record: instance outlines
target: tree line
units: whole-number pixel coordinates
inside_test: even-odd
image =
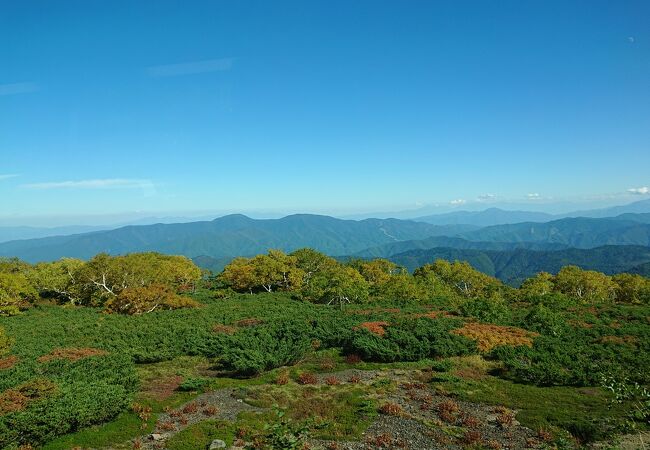
[[[152,252],[112,256],[100,253],[88,261],[66,258],[53,262],[29,264],[14,258],[0,260],[0,315],[15,315],[41,298],[63,304],[104,307],[108,312],[135,314],[198,305],[186,294],[203,285],[224,295],[229,291],[244,293],[285,292],[306,301],[339,305],[364,302],[370,299],[403,300],[425,300],[439,297],[465,299],[517,300],[553,296],[564,296],[584,302],[650,303],[650,279],[634,274],[608,275],[567,265],[555,275],[543,272],[524,281],[520,288],[508,287],[497,279],[476,270],[467,262],[439,260],[419,267],[412,273],[386,259],[339,261],[312,249],[304,248],[288,254],[279,250],[270,250],[267,254],[233,259],[219,275],[205,273],[186,257],[166,255]]]

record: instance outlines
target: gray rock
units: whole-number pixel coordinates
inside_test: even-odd
[[[209,447],[209,450],[214,450],[219,449],[226,448],[226,443],[222,440],[216,439],[212,441]]]
[[[163,440],[163,436],[162,434],[154,433],[152,435],[151,433],[148,437],[149,440],[158,441]]]

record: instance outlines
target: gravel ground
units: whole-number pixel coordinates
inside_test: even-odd
[[[195,399],[177,408],[160,415],[155,428],[151,435],[145,436],[140,439],[141,449],[151,450],[165,448],[164,443],[172,436],[191,425],[201,421],[217,419],[235,421],[239,413],[245,411],[254,411],[260,409],[247,404],[234,396],[235,389],[227,388],[202,394]]]

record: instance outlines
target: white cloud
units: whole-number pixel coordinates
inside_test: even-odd
[[[0,84],[0,96],[13,95],[17,94],[30,93],[39,90],[39,86],[35,83],[31,82],[20,82],[18,83],[4,84]]]
[[[21,186],[28,189],[39,189],[43,190],[56,189],[134,189],[138,188],[147,189],[154,189],[153,183],[149,180],[127,179],[90,179],[88,180],[74,180],[55,182],[48,182],[25,184]]]
[[[466,203],[466,200],[462,199],[457,199],[450,201],[450,204],[453,205],[461,205]]]
[[[647,186],[642,186],[644,187],[632,188],[628,189],[627,192],[632,194],[639,195],[645,195],[650,194],[650,188]]]
[[[627,38],[629,43],[633,43],[635,42],[635,38],[634,36],[630,36]]]
[[[17,177],[20,176],[17,174],[0,174],[0,181]]]
[[[538,193],[530,193],[525,197],[530,200],[537,200],[541,198],[540,194]]]
[[[487,201],[496,199],[497,195],[496,194],[486,193],[488,194],[483,194],[478,196],[478,200],[481,201]]]
[[[159,77],[163,77],[187,75],[211,72],[227,71],[232,69],[234,58],[225,58],[221,59],[216,59],[175,64],[147,67],[147,71],[150,76]]]

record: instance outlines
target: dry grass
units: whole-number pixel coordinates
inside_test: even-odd
[[[482,441],[481,433],[479,431],[473,430],[468,430],[470,431],[466,431],[462,438],[462,442],[466,445],[477,445],[481,443]]]
[[[503,326],[488,324],[482,324],[474,322],[468,322],[461,328],[452,330],[452,333],[466,337],[477,342],[478,349],[483,352],[487,352],[499,345],[518,346],[524,345],[532,347],[534,337],[539,336],[539,334],[515,327]]]
[[[237,331],[237,327],[221,324],[217,324],[213,325],[212,330],[214,333],[231,335],[235,333]]]
[[[169,376],[159,379],[150,380],[146,385],[143,390],[148,397],[161,401],[166,399],[173,395],[182,382],[184,377],[177,375]]]
[[[352,375],[348,378],[348,382],[354,384],[359,383],[361,380],[360,376],[356,375]]]
[[[197,412],[198,410],[198,405],[194,402],[192,402],[187,404],[182,408],[182,412],[185,414],[192,414]]]
[[[334,376],[330,376],[325,379],[325,384],[326,384],[330,386],[335,386],[340,384],[340,381]]]
[[[288,384],[289,380],[289,372],[287,371],[283,371],[278,374],[278,375],[275,381],[276,385],[284,385]]]
[[[4,358],[0,358],[0,370],[9,369],[15,366],[15,364],[19,361],[18,357],[14,355],[10,355],[10,356]]]
[[[66,359],[70,361],[75,361],[89,357],[105,355],[109,353],[101,349],[89,348],[80,348],[70,347],[68,348],[58,348],[53,350],[49,353],[38,358],[38,362],[47,362],[56,359]]]
[[[203,413],[204,415],[209,417],[217,415],[218,411],[218,409],[216,406],[210,405],[206,407],[205,407],[203,411]]]
[[[405,413],[404,412],[401,406],[395,403],[389,402],[384,404],[379,408],[379,412],[386,415],[395,416],[401,416]]]

